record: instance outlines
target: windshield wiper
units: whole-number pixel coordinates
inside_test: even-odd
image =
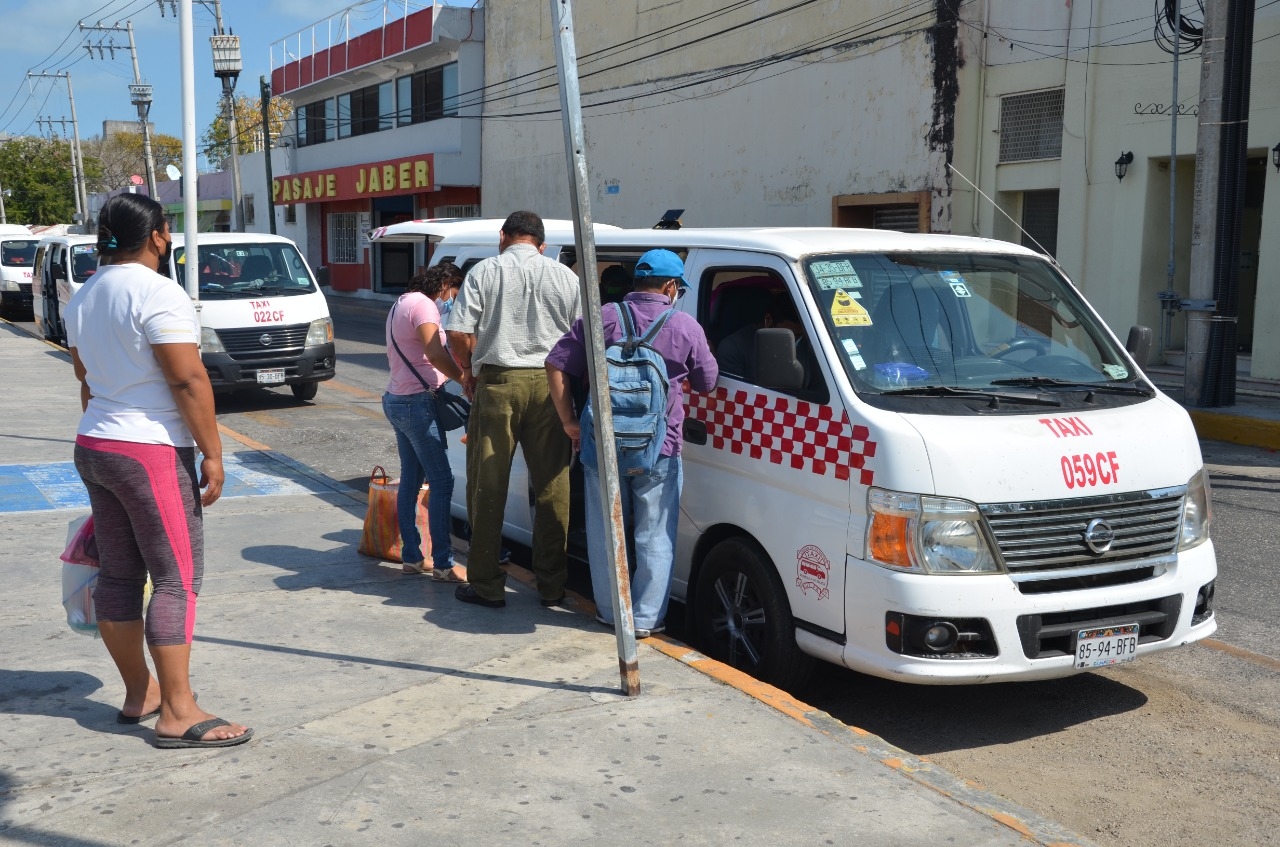
[[[1001,401],[1024,404],[1062,406],[1062,401],[1056,397],[1040,394],[989,391],[974,389],[967,389],[941,385],[932,385],[893,389],[880,392],[881,396],[926,396],[989,399],[995,404]]]
[[[1132,384],[1102,383],[1080,382],[1041,376],[1027,376],[992,380],[991,385],[1055,387],[1094,392],[1093,391],[1135,395],[1147,397],[1155,396],[1153,391],[1136,383]]]

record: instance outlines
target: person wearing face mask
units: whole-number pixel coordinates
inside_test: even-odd
[[[252,730],[204,711],[197,705],[188,680],[196,603],[203,577],[203,509],[219,499],[224,481],[221,443],[216,423],[212,388],[199,354],[200,326],[187,292],[157,271],[166,267],[172,245],[162,206],[143,194],[121,194],[110,199],[99,212],[97,249],[104,265],[72,297],[63,316],[84,413],[77,431],[75,465],[89,493],[100,565],[94,601],[100,635],[123,680],[126,695],[115,721],[131,725],[155,718],[155,745],[162,748],[231,746],[249,741]],[[148,575],[154,588],[144,618],[143,597]],[[156,668],[153,676],[144,657],[144,641]],[[198,474],[195,462],[197,446],[202,457]]]
[[[719,369],[700,323],[686,312],[674,311],[650,343],[665,362],[669,387],[666,411],[666,432],[660,457],[650,472],[620,477],[622,509],[629,539],[634,539],[632,593],[636,637],[644,638],[663,631],[672,575],[682,482],[681,429],[684,418],[684,384],[697,392],[708,392],[715,388]],[[643,337],[655,320],[672,308],[687,288],[682,260],[672,251],[657,249],[644,253],[635,266],[633,288],[619,304],[602,306],[601,317],[605,348],[620,341],[624,335],[618,309],[630,308],[637,334]],[[571,399],[568,376],[583,378],[587,375],[587,335],[580,317],[548,354],[545,365],[550,392],[562,426],[577,451],[581,447],[581,427]],[[603,508],[600,501],[599,470],[583,463],[589,561],[598,622],[613,627]]]
[[[443,287],[437,296],[436,303],[440,317],[440,326],[445,326],[465,276],[457,266],[449,262],[443,262],[434,267],[440,268],[439,272],[444,278]]]

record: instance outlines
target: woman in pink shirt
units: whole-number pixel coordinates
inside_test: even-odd
[[[390,380],[383,398],[383,409],[396,434],[401,473],[396,513],[402,540],[402,572],[414,574],[430,573],[435,580],[465,583],[465,569],[454,566],[450,529],[450,506],[455,481],[446,454],[446,432],[438,425],[433,392],[450,379],[459,380],[463,374],[448,352],[435,299],[448,288],[460,284],[462,272],[452,263],[441,263],[414,277],[387,317],[386,333]],[[429,484],[428,512],[432,562],[428,565],[422,552],[422,540],[416,524],[418,494],[424,480]]]

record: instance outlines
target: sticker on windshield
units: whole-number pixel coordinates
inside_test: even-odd
[[[823,291],[842,289],[852,289],[861,288],[863,284],[850,261],[846,260],[838,261],[817,261],[810,264],[810,270],[817,279],[819,287]]]
[[[947,282],[957,297],[966,298],[973,296],[964,279],[958,272],[952,271],[944,271],[939,274],[940,278]]]
[[[1128,378],[1129,372],[1126,366],[1117,364],[1102,364],[1102,369],[1112,380],[1122,380]]]
[[[72,255],[80,255],[92,253],[96,251],[96,245],[76,245],[72,247]]]
[[[838,327],[865,326],[873,325],[868,311],[845,290],[837,290],[834,295],[830,313],[834,325]]]
[[[856,370],[861,371],[866,368],[866,363],[859,351],[855,342],[851,339],[844,339],[842,343],[851,364]]]

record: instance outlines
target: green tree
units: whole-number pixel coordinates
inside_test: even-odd
[[[261,98],[238,94],[234,100],[239,150],[241,154],[262,150],[261,115]],[[217,116],[209,125],[201,139],[204,150],[211,162],[219,162],[230,155],[228,126],[224,110],[220,108]],[[292,115],[292,105],[284,97],[272,97],[269,106],[272,139],[278,138],[285,132]]]
[[[4,200],[8,222],[32,225],[49,225],[72,222],[75,208],[73,171],[71,163],[71,145],[63,139],[48,139],[32,136],[21,136],[0,142],[0,186],[13,193]],[[90,170],[90,162],[86,159],[86,170]]]
[[[145,175],[145,161],[143,153],[143,140],[140,132],[116,132],[106,138],[94,137],[84,142],[86,161],[86,171],[90,170],[87,159],[91,156],[99,161],[101,168],[101,178],[88,184],[90,193],[113,190],[129,185],[131,175]],[[179,138],[169,135],[153,133],[151,139],[152,153],[155,164],[157,182],[167,182],[166,165],[172,164],[181,168],[182,144]]]

